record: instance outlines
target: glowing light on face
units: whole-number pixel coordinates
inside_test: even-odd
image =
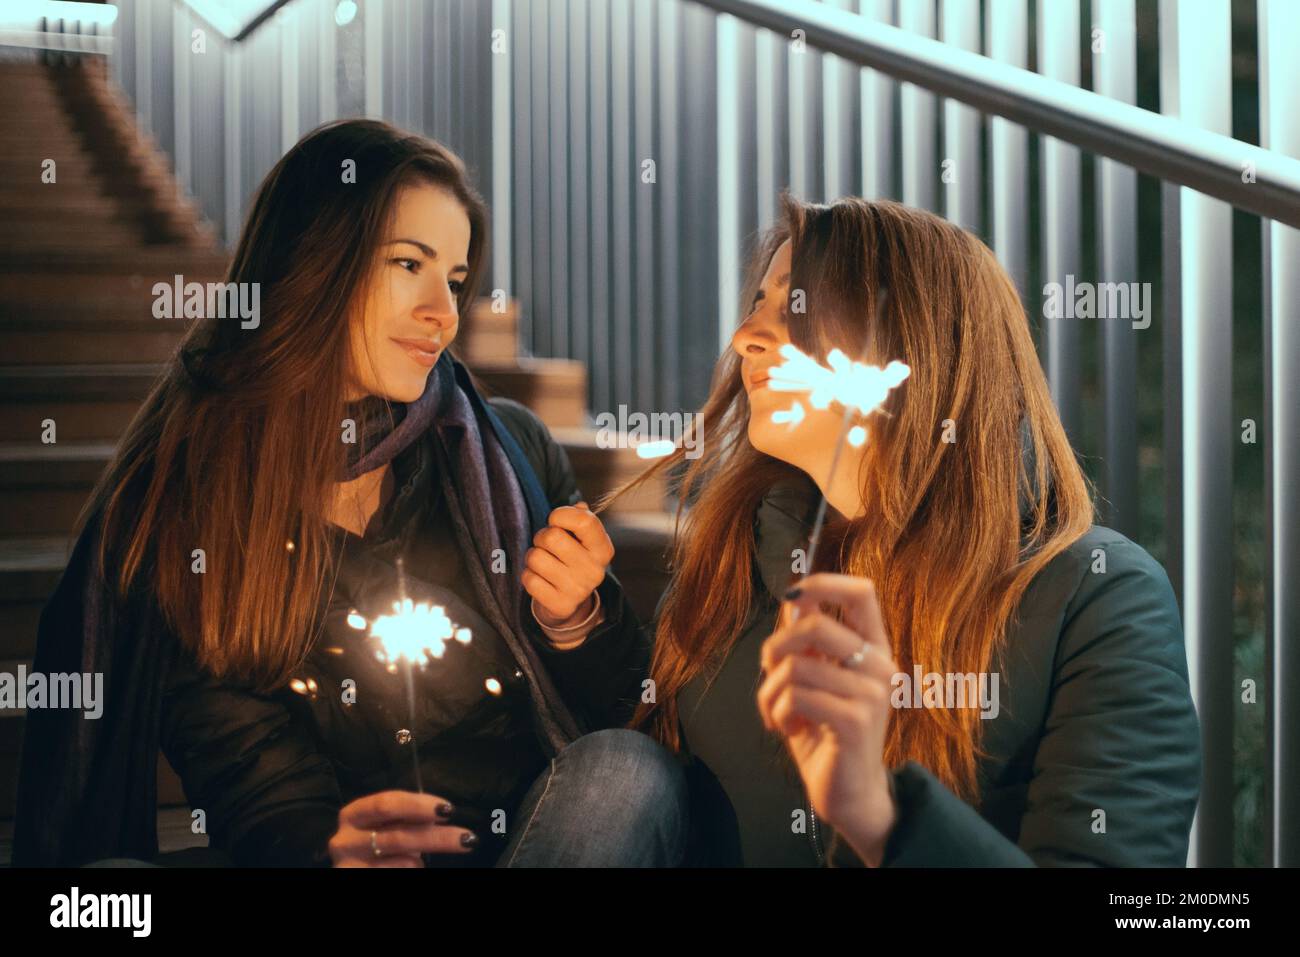
[[[767,385],[770,390],[781,392],[808,392],[808,403],[818,410],[828,408],[832,402],[865,415],[877,409],[885,400],[890,392],[910,375],[910,368],[899,360],[892,361],[884,368],[852,361],[838,348],[832,349],[827,358],[827,365],[823,366],[791,344],[785,343],[778,350],[784,361],[773,367]],[[804,418],[802,407],[796,402],[792,408],[773,413],[772,420],[777,423],[786,422],[796,425]]]

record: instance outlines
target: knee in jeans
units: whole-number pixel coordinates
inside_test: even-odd
[[[622,797],[645,808],[652,809],[685,805],[687,790],[685,776],[679,761],[664,747],[642,732],[618,728],[600,730],[583,736],[566,747],[563,753],[564,759],[590,762],[598,773],[621,781],[624,785]]]

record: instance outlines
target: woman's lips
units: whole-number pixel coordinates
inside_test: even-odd
[[[436,364],[440,353],[440,347],[431,340],[392,339],[395,343],[402,347],[412,359],[422,366],[431,367]]]

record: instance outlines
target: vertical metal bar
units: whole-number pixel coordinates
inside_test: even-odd
[[[680,368],[673,356],[673,350],[681,338],[678,329],[683,317],[680,300],[680,269],[684,244],[679,229],[679,199],[681,190],[679,128],[678,48],[680,43],[680,4],[675,0],[657,5],[658,19],[658,107],[659,175],[663,186],[657,194],[660,302],[656,351],[658,357],[659,389],[656,400],[657,407],[668,411],[677,408],[680,401]]]
[[[1000,262],[1015,282],[1026,302],[1041,303],[1038,294],[1031,296],[1028,286],[1028,204],[1026,200],[1028,185],[1028,132],[1024,127],[999,117],[991,117],[989,134],[991,165],[990,175],[993,247]],[[986,32],[988,55],[998,62],[1021,68],[1027,67],[1029,42],[1027,0],[988,0]]]
[[[654,346],[654,328],[660,318],[655,283],[657,254],[654,229],[654,211],[658,196],[665,186],[660,183],[654,133],[655,75],[654,46],[654,0],[636,0],[633,10],[633,35],[635,176],[634,188],[635,242],[633,254],[635,277],[634,341],[637,355],[634,400],[637,408],[649,412],[655,408],[655,371],[658,364]],[[645,183],[645,160],[656,162],[655,182]]]
[[[1233,665],[1232,462],[1235,434],[1232,421],[1231,329],[1232,307],[1231,207],[1183,187],[1179,193],[1182,327],[1181,344],[1183,431],[1183,615],[1192,690],[1202,729],[1203,767],[1201,798],[1193,828],[1193,863],[1197,866],[1230,866],[1233,862]],[[1174,60],[1168,71],[1174,82],[1161,85],[1162,111],[1216,132],[1231,134],[1231,26],[1229,0],[1202,0],[1193,7],[1162,0],[1160,29],[1161,57]]]
[[[857,68],[835,56],[822,55],[822,109],[823,195],[828,202],[853,193],[857,166],[856,154],[859,144],[854,118],[861,116],[857,101]],[[854,0],[825,0],[826,4],[843,9],[851,9]]]
[[[1081,193],[1081,166],[1079,149],[1049,136],[1040,138],[1042,192],[1043,282],[1059,284],[1066,290],[1064,317],[1043,316],[1042,327],[1045,348],[1047,376],[1059,414],[1072,443],[1079,443],[1082,425],[1079,320],[1073,318],[1071,289],[1079,273],[1081,246],[1080,217]],[[1080,20],[1078,0],[1040,0],[1038,11],[1038,47],[1039,73],[1058,80],[1078,85],[1080,77]]]
[[[776,116],[777,84],[776,62],[780,54],[780,38],[769,30],[758,30],[755,39],[755,109],[757,218],[759,229],[766,229],[775,221],[777,198],[780,187],[776,173],[778,126]]]
[[[142,131],[149,132],[153,131],[152,114],[152,46],[150,42],[152,6],[148,1],[137,5],[135,24],[135,104],[136,112]]]
[[[568,240],[568,89],[568,0],[552,0],[548,22],[548,32],[540,35],[548,38],[550,67],[549,71],[548,128],[550,149],[547,160],[550,194],[549,203],[550,215],[548,240],[551,278],[549,286],[550,300],[549,332],[551,344],[549,355],[568,357],[572,355],[568,332],[570,305],[568,300],[569,264],[564,253]]]
[[[1103,431],[1102,491],[1104,496],[1103,517],[1106,523],[1132,539],[1138,536],[1138,501],[1136,349],[1137,323],[1133,300],[1129,299],[1129,316],[1106,316],[1101,324]],[[1133,169],[1099,157],[1096,166],[1097,185],[1099,260],[1102,281],[1132,290],[1139,289],[1137,251],[1137,175]],[[1101,31],[1093,51],[1094,88],[1097,93],[1125,103],[1136,104],[1136,25],[1134,0],[1094,0],[1094,26]]]
[[[515,286],[512,280],[514,229],[513,179],[511,165],[514,149],[514,141],[512,136],[514,108],[511,92],[511,66],[516,56],[516,38],[510,28],[512,0],[492,0],[491,31],[503,30],[505,34],[499,39],[490,36],[489,43],[502,43],[501,52],[490,52],[492,102],[491,133],[493,227],[492,238],[493,287],[513,294]]]
[[[935,137],[937,108],[935,96],[910,83],[902,83],[900,91],[902,126],[902,176],[903,200],[906,204],[930,210],[937,210],[936,198],[940,172],[937,162]],[[931,38],[935,36],[935,6],[930,0],[920,2],[901,2],[899,6],[899,27],[909,32]]]
[[[383,77],[384,55],[384,29],[385,13],[383,0],[366,0],[363,11],[364,47],[364,109],[366,117],[381,118],[384,114],[384,94]]]
[[[188,8],[177,6],[173,22],[173,55],[175,85],[173,101],[174,147],[174,159],[176,176],[181,188],[192,192],[194,188],[193,145],[191,118],[194,112],[192,75],[193,55],[191,48],[191,18]]]
[[[531,286],[533,334],[533,347],[541,355],[554,356],[553,348],[550,283],[552,257],[550,225],[551,217],[550,188],[547,164],[550,156],[549,125],[544,118],[549,115],[548,91],[549,87],[550,52],[547,40],[551,3],[547,0],[530,0],[528,7],[532,20],[530,30],[532,50],[531,113],[535,120],[532,124],[533,152],[532,184],[533,234],[528,238],[533,248]]]
[[[632,46],[630,14],[626,4],[612,4],[610,17],[611,111],[612,261],[613,306],[610,316],[613,331],[614,391],[620,404],[635,400],[631,392],[633,370],[631,317],[633,313],[633,245],[632,204],[638,169],[632,149],[633,142],[631,70],[627,55]]]
[[[945,216],[964,228],[977,232],[982,231],[981,212],[981,193],[983,169],[980,130],[981,118],[978,112],[951,99],[945,99],[943,105],[943,160],[941,164],[941,180],[944,184]],[[980,0],[942,0],[941,38],[946,44],[976,53],[980,51]]]
[[[227,245],[232,246],[237,240],[241,225],[241,141],[241,96],[242,48],[237,44],[226,44],[224,48],[225,54],[221,59],[223,71],[223,141],[224,145],[223,164],[224,177],[223,186],[223,230]]]
[[[897,111],[895,103],[897,84],[885,74],[878,71],[864,68],[859,73],[861,116],[861,194],[869,200],[898,197],[895,181],[894,152],[895,148],[894,125]],[[882,22],[893,23],[893,0],[859,0],[859,10],[862,15]]]
[[[1265,354],[1265,408],[1266,490],[1268,521],[1268,606],[1266,639],[1271,646],[1273,768],[1272,793],[1272,864],[1277,867],[1300,866],[1300,588],[1300,509],[1295,489],[1300,488],[1300,273],[1300,230],[1264,220]],[[1293,93],[1300,88],[1300,62],[1291,43],[1300,35],[1300,5],[1284,0],[1258,0],[1261,146],[1300,159],[1300,119],[1295,116]]]
[[[589,79],[590,89],[591,153],[590,165],[591,259],[592,362],[590,368],[591,408],[602,411],[613,410],[612,386],[610,257],[611,165],[609,134],[610,100],[609,95],[610,53],[608,7],[603,1],[591,5]]]
[[[532,56],[530,14],[527,4],[510,2],[511,19],[505,56],[512,75],[512,139],[510,143],[512,187],[512,280],[507,286],[519,302],[518,339],[521,348],[531,355],[535,347],[532,317],[534,306],[532,283],[532,208],[534,200],[532,186],[533,162],[531,116]]]
[[[324,123],[337,117],[337,52],[336,33],[337,27],[328,0],[322,0],[321,8],[319,12],[318,83],[318,123]]]
[[[719,307],[717,315],[717,349],[722,350],[728,347],[738,309],[740,261],[740,210],[739,179],[741,152],[739,123],[740,99],[737,76],[740,23],[734,16],[722,15],[717,18],[716,37],[717,64],[716,73],[718,116],[717,136],[718,218],[718,273]],[[793,138],[796,121],[792,118],[791,127]]]
[[[568,258],[570,331],[569,355],[583,361],[589,369],[592,363],[591,344],[592,313],[590,300],[589,189],[588,56],[589,46],[590,0],[570,0],[569,93],[569,130],[570,142],[569,163],[569,254]]]
[[[292,6],[281,8],[277,15],[281,42],[280,76],[281,80],[281,135],[280,139],[282,151],[286,151],[296,143],[300,134],[299,97],[299,46],[301,31],[300,15],[302,9]]]

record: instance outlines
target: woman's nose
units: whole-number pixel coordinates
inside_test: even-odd
[[[441,328],[456,322],[458,308],[456,298],[449,288],[444,284],[433,288],[424,295],[416,313],[420,318],[434,320]]]
[[[742,358],[758,356],[777,347],[775,336],[758,321],[756,316],[751,316],[739,327],[733,336],[732,345],[733,349]]]

